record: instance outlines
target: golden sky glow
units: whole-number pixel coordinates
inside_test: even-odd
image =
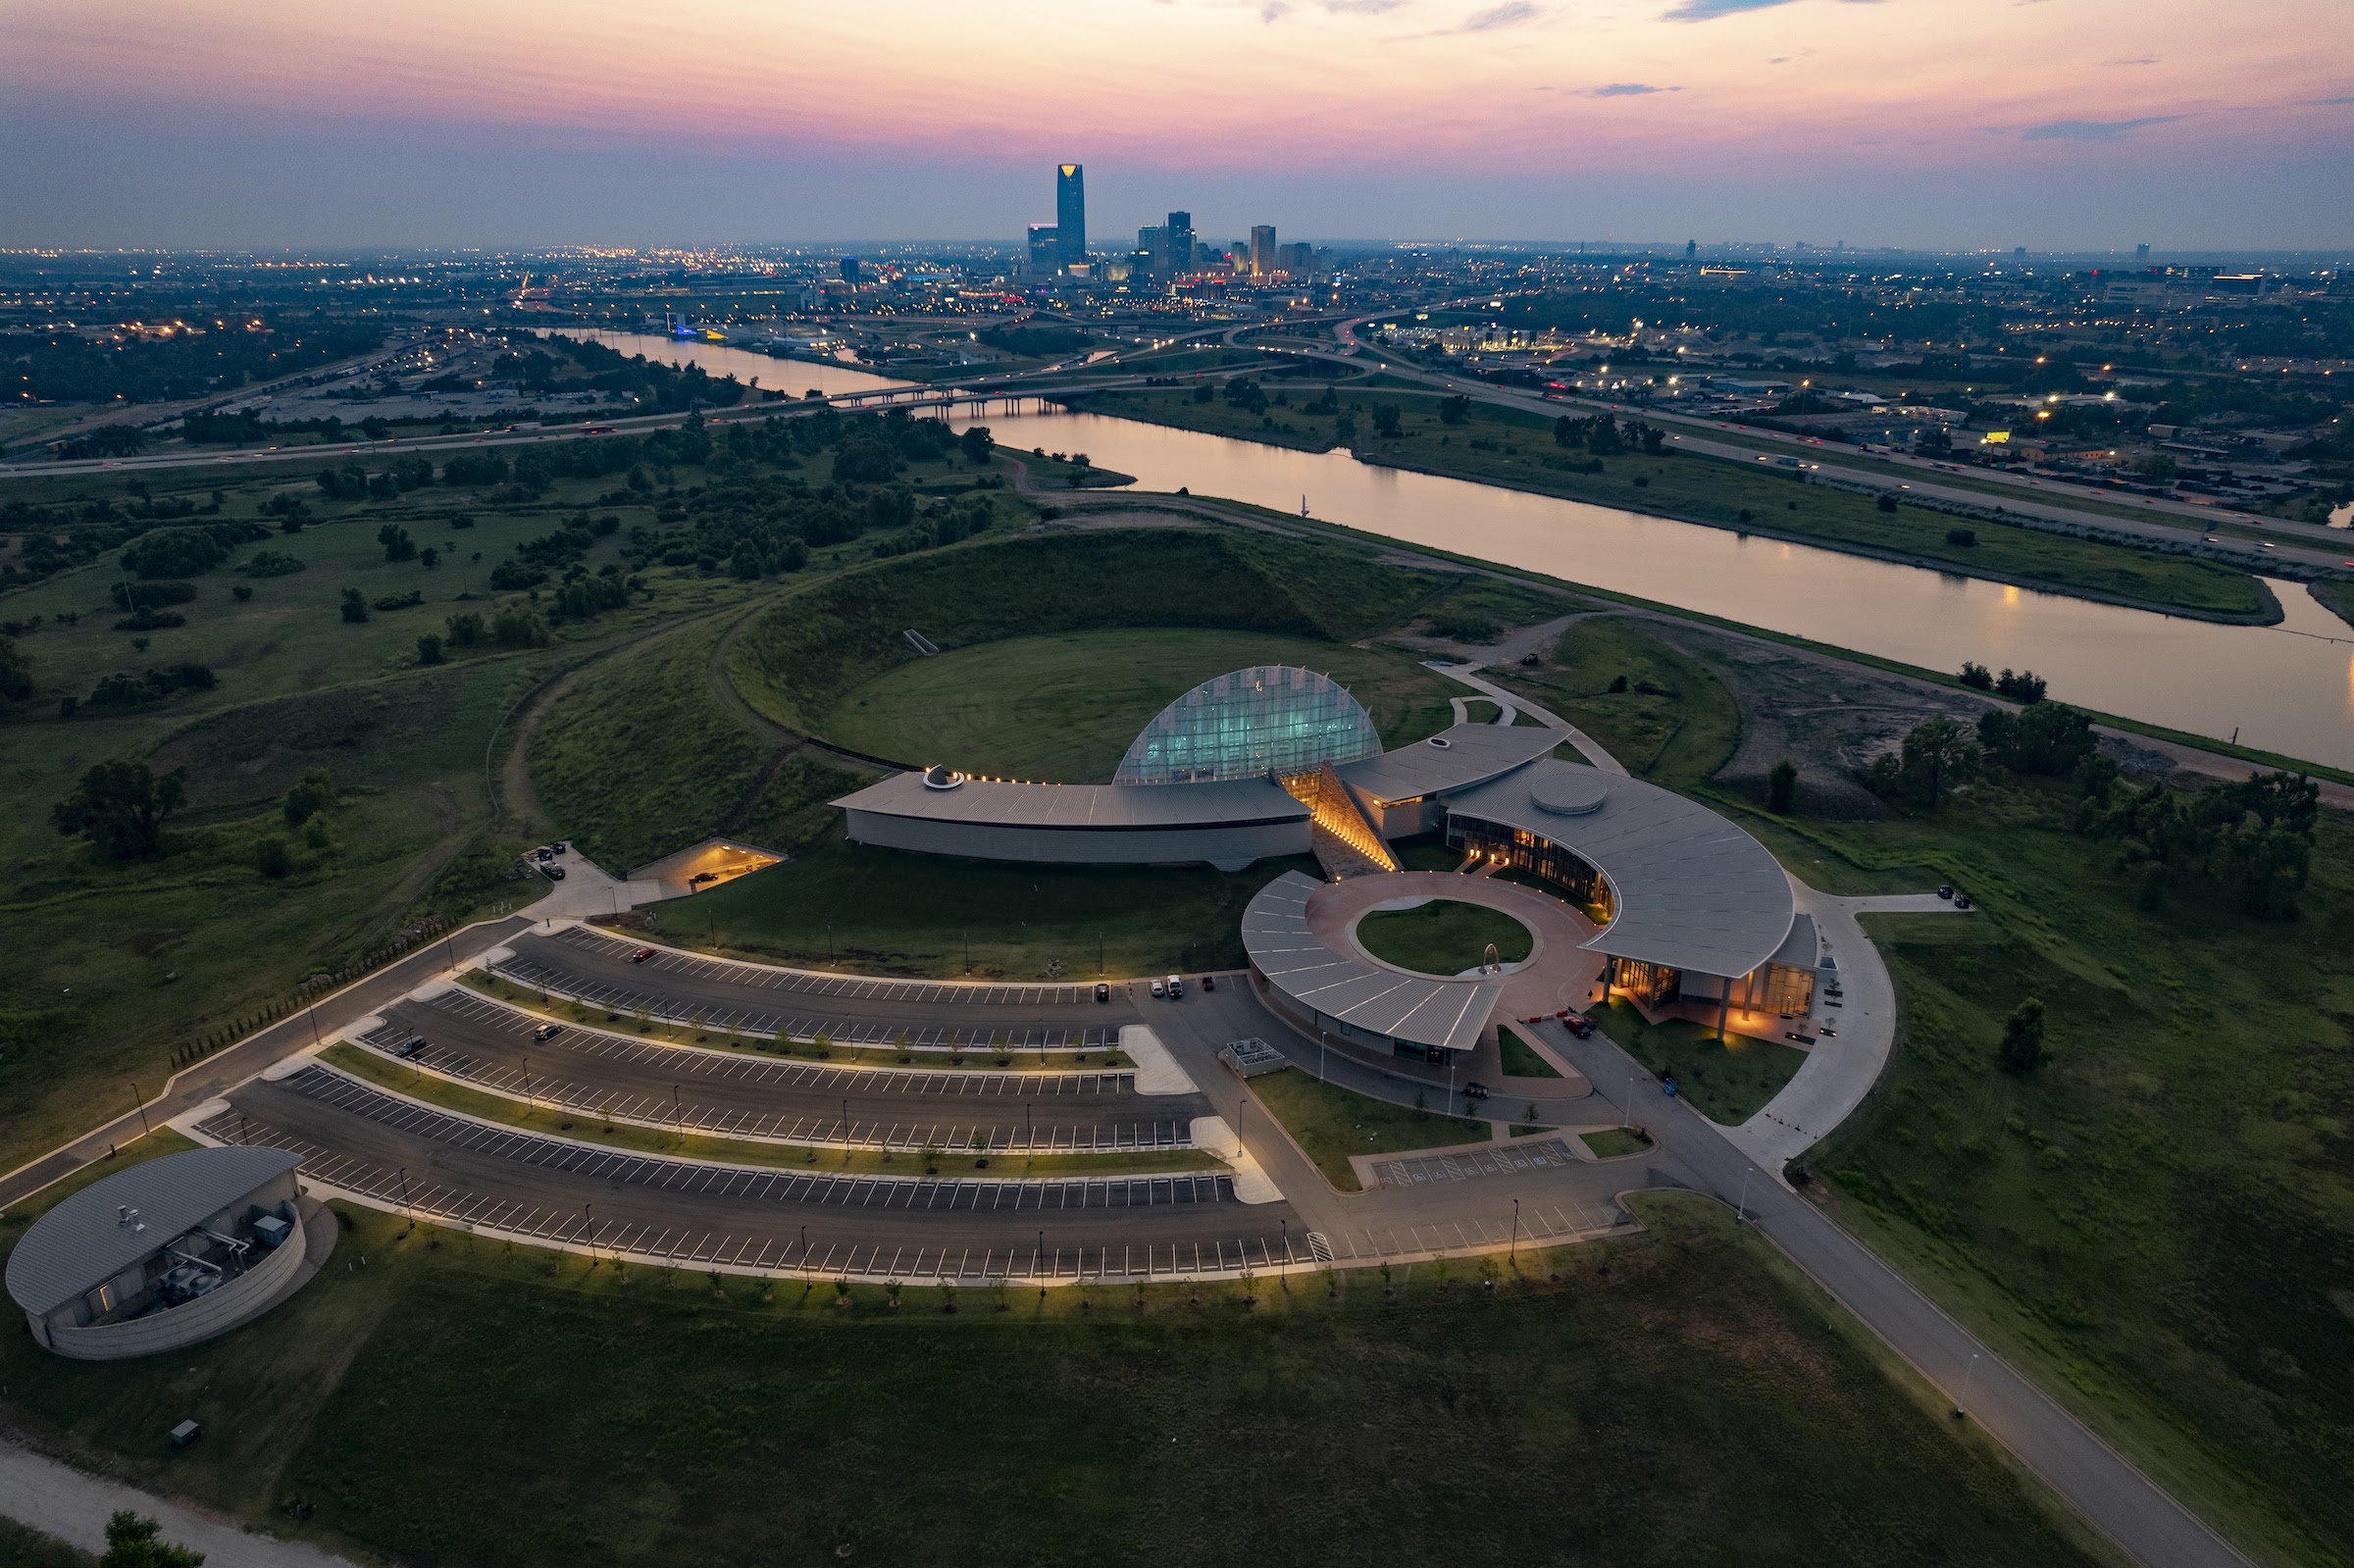
[[[373,6],[235,0],[193,6],[92,0],[0,0],[0,92],[90,98],[158,113],[193,105],[216,117],[311,115],[395,127],[460,125],[693,148],[719,156],[950,160],[1015,167],[1079,157],[1092,167],[1215,168],[1305,181],[1321,170],[1491,180],[1508,174],[1560,176],[1655,160],[1668,177],[1726,171],[1928,173],[2106,159],[2130,172],[2184,158],[2340,157],[2354,130],[2354,29],[2336,0],[1026,0],[1018,6],[922,0],[856,6],[751,0],[619,4],[617,0],[422,0]]]

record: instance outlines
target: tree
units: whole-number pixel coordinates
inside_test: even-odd
[[[68,836],[86,836],[110,857],[121,859],[143,858],[161,850],[163,823],[184,803],[185,768],[159,777],[143,762],[118,760],[96,764],[83,774],[77,791],[53,807],[53,821],[59,833]]]
[[[1899,508],[1898,498],[1892,493],[1883,492],[1877,498],[1875,503],[1879,512],[1886,514],[1895,514]]]
[[[1994,689],[1997,694],[2025,704],[2034,704],[2043,701],[2047,688],[2047,683],[2031,671],[2014,672],[2007,668],[1995,679]]]
[[[1904,736],[1900,753],[1884,753],[1871,763],[1865,780],[1875,792],[1934,810],[1949,789],[1977,776],[1982,767],[1983,754],[1976,737],[1954,719],[1941,716],[1916,727]]]
[[[325,767],[312,767],[289,789],[281,805],[283,819],[289,827],[299,827],[316,815],[333,805],[338,793],[332,775]]]
[[[2006,1019],[1999,1054],[2003,1070],[2021,1076],[2032,1073],[2049,1058],[2045,1043],[2045,1006],[2038,998],[2030,997],[2021,1001]]]
[[[1767,780],[1767,809],[1780,814],[1789,814],[1793,808],[1798,775],[1794,764],[1786,758],[1775,764],[1769,772]]]
[[[29,667],[13,636],[0,635],[0,700],[17,701],[32,695],[34,684]]]
[[[2175,458],[2169,453],[2159,452],[2141,460],[2134,465],[2135,471],[2139,476],[2153,483],[2163,485],[2172,483],[2177,476],[2178,466]]]
[[[977,467],[989,463],[995,443],[989,427],[968,426],[958,436],[960,451],[967,462]]]
[[[293,864],[291,852],[284,838],[276,835],[270,835],[256,840],[253,850],[253,862],[258,873],[266,879],[276,880],[289,875]]]
[[[405,529],[398,524],[386,523],[380,528],[378,537],[384,550],[386,562],[401,562],[416,558],[417,547]]]
[[[1383,404],[1375,408],[1373,418],[1376,435],[1386,438],[1396,438],[1400,433],[1401,421],[1398,408],[1393,404]]]
[[[1442,400],[1440,407],[1440,419],[1449,426],[1459,426],[1466,422],[1471,402],[1466,394],[1455,394]]]
[[[107,1549],[100,1559],[100,1568],[201,1568],[206,1554],[181,1544],[161,1541],[159,1521],[139,1516],[128,1509],[113,1512],[105,1532]]]
[[[417,639],[418,661],[420,665],[435,665],[443,662],[443,639],[440,633],[429,632],[419,635]]]
[[[484,624],[481,615],[475,612],[458,612],[447,618],[447,642],[458,647],[471,646],[481,641],[484,634]]]
[[[361,591],[355,587],[345,587],[341,593],[340,612],[342,621],[348,624],[359,624],[367,622],[370,618],[369,608]]]
[[[1964,685],[1980,690],[1992,690],[1994,677],[1984,665],[1966,661],[1962,667],[1959,679]]]
[[[1981,715],[1977,727],[1979,741],[1988,756],[2013,772],[2056,776],[2072,774],[2098,748],[2089,716],[2061,702],[2032,703],[2016,714],[1998,709]]]

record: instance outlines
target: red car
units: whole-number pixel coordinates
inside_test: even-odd
[[[641,947],[631,954],[630,961],[635,964],[641,963],[655,956],[657,951],[651,947]]]

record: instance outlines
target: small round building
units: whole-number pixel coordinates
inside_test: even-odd
[[[124,1169],[64,1199],[30,1227],[9,1256],[4,1282],[38,1342],[61,1355],[87,1360],[126,1359],[199,1343],[251,1320],[283,1300],[309,1279],[334,1240],[332,1217],[306,1223],[295,1174],[301,1156],[281,1148],[230,1146],[183,1151]]]

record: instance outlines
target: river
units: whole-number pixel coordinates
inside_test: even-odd
[[[2295,582],[2272,582],[2287,617],[2277,628],[2226,626],[2117,607],[1618,510],[1360,464],[1345,452],[1314,454],[1110,418],[1051,409],[983,418],[1002,445],[1087,453],[1096,465],[1136,476],[1140,487],[1242,500],[1322,520],[1932,669],[1954,671],[1967,661],[2037,672],[2056,697],[2095,709],[2344,768],[2354,768],[2354,632]],[[891,383],[870,373],[644,335],[595,333],[616,348],[783,387],[847,391]]]

